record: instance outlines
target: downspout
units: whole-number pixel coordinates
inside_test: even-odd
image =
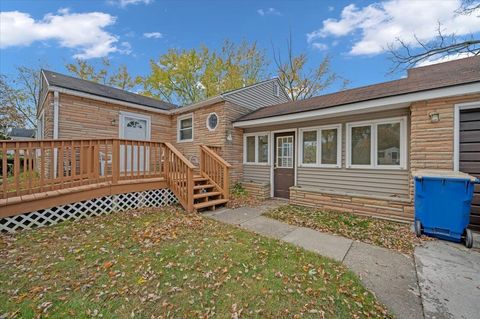
[[[59,93],[58,91],[54,91],[53,112],[53,139],[58,139],[59,123]],[[58,174],[57,169],[58,159],[57,161],[58,153],[58,149],[54,147],[54,178],[56,178]]]

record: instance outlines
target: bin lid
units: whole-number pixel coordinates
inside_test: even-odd
[[[473,182],[477,180],[474,176],[458,171],[449,170],[431,169],[423,169],[414,172],[411,174],[415,177],[431,177],[448,178],[452,178],[467,179]]]

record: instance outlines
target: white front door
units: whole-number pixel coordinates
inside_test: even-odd
[[[130,145],[121,145],[120,150],[120,167],[122,172],[141,171],[145,171],[145,168],[148,167],[148,158],[149,152],[148,147],[144,146]],[[150,122],[149,118],[126,115],[122,114],[120,137],[129,140],[139,140],[141,141],[150,140]]]

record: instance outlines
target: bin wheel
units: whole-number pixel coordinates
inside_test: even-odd
[[[466,247],[468,248],[472,248],[473,244],[473,235],[470,229],[466,229],[465,242]]]
[[[422,228],[421,223],[418,219],[416,222],[415,220],[414,227],[415,233],[417,237],[421,237],[422,233]]]

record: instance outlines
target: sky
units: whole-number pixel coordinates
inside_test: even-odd
[[[460,35],[480,33],[480,14],[465,16],[454,14],[461,0],[396,0],[374,1],[333,0],[303,1],[286,0],[270,1],[229,0],[219,1],[181,0],[173,1],[151,0],[86,0],[82,1],[0,0],[0,70],[2,74],[14,75],[16,66],[44,67],[62,73],[67,73],[65,66],[76,58],[86,59],[93,63],[99,63],[102,57],[108,57],[114,66],[125,64],[133,75],[144,75],[148,73],[150,60],[155,59],[170,48],[188,49],[197,48],[202,44],[212,48],[220,48],[224,39],[239,42],[244,39],[257,42],[270,61],[270,76],[274,76],[272,48],[285,53],[287,37],[292,33],[294,52],[306,52],[309,57],[309,66],[314,67],[328,54],[332,60],[332,70],[350,81],[349,87],[356,87],[401,78],[403,73],[387,74],[392,64],[385,49],[399,37],[407,43],[414,43],[415,36],[424,41],[433,40],[439,21],[445,32]],[[340,89],[338,85],[330,88],[327,92]]]

